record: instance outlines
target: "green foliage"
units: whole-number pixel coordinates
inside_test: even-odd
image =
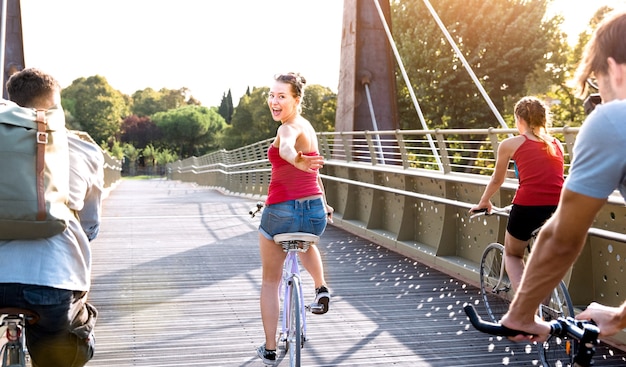
[[[320,132],[325,131],[334,131],[337,97],[329,88],[318,85],[310,85],[305,90],[302,115],[311,122],[316,131]]]
[[[179,155],[184,158],[195,155],[201,155],[215,149],[219,146],[216,138],[226,126],[224,119],[218,114],[216,108],[210,108],[199,106],[184,106],[179,108],[157,113],[153,116],[153,120],[163,135],[163,140],[168,142],[171,146],[175,148]]]
[[[498,110],[503,112],[505,104],[514,98],[526,93],[525,81],[537,68],[545,69],[552,39],[560,36],[553,20],[543,21],[548,0],[436,0],[431,3]],[[482,128],[499,125],[494,113],[490,110],[470,76],[421,0],[396,0],[392,5],[392,21],[395,40],[428,126],[432,128]],[[398,99],[401,125],[403,129],[420,128],[415,110],[403,80],[398,80]]]
[[[96,75],[88,78],[81,78],[77,79],[68,87],[62,90],[62,102],[63,108],[67,110],[72,117],[74,128],[87,132],[96,142],[105,142],[112,144],[119,134],[122,118],[128,115],[129,111],[127,100],[122,93],[112,88],[108,83],[104,77]]]
[[[143,90],[139,90],[132,94],[132,98],[133,104],[131,109],[132,113],[138,116],[151,116],[156,113],[163,112],[188,105],[200,105],[200,103],[191,96],[189,89],[185,87],[175,90],[164,88],[160,89],[158,92],[151,88],[147,88]]]
[[[232,120],[232,116],[234,111],[234,109],[231,90],[229,89],[228,93],[223,95],[220,105],[218,109],[218,113],[224,118],[227,124],[230,124]]]
[[[241,98],[237,107],[234,112],[230,127],[228,126],[221,138],[221,147],[225,149],[234,149],[263,140],[273,137],[279,124],[272,119],[267,102],[269,87],[263,87],[261,88],[254,88],[249,94],[247,93]]]
[[[124,155],[124,149],[122,145],[119,142],[115,141],[110,148],[106,147],[102,147],[107,151],[108,151],[111,156],[115,158],[120,160],[123,159]]]

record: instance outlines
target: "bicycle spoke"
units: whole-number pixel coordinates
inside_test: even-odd
[[[504,270],[503,257],[504,248],[501,244],[495,243],[491,243],[485,250],[482,257],[480,267],[480,276],[481,294],[488,314],[493,322],[498,322],[504,314],[508,311],[509,305],[513,297],[513,293],[508,276]]]
[[[540,346],[539,355],[544,367],[559,367],[572,366],[574,357],[577,350],[577,343],[574,339],[551,336]],[[549,301],[545,302],[541,306],[538,311],[540,317],[545,320],[548,321],[561,317],[574,317],[574,311],[570,296],[564,283],[561,281],[557,288],[553,291]]]

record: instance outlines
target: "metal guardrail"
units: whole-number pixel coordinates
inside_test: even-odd
[[[517,130],[484,129],[480,130],[433,130],[319,133],[320,153],[326,158],[322,175],[329,203],[336,209],[334,224],[400,253],[473,282],[478,283],[478,266],[483,249],[491,242],[503,241],[506,228],[506,218],[469,219],[468,209],[478,202],[493,171],[498,143]],[[598,215],[581,256],[572,271],[569,289],[575,304],[583,306],[593,300],[610,305],[620,305],[624,298],[620,284],[626,283],[626,234],[626,207],[620,195],[613,195]],[[216,188],[235,194],[264,197],[269,183],[271,167],[265,156],[271,138],[233,151],[221,151],[172,163],[169,167],[171,178]],[[572,157],[571,152],[579,128],[551,128],[551,133],[561,141],[565,149],[566,174]],[[518,184],[512,171],[492,200],[497,207],[510,204]],[[426,137],[429,133],[436,140],[440,163],[434,158]]]

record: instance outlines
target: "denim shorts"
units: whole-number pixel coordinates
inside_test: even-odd
[[[274,235],[282,233],[297,232],[302,232],[311,233],[320,236],[325,230],[327,223],[327,215],[322,198],[308,200],[292,200],[274,204],[268,205],[263,209],[259,230],[265,238],[272,240]]]

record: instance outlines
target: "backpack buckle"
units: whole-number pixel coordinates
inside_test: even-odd
[[[48,144],[48,133],[46,132],[37,132],[37,143],[42,144]]]

